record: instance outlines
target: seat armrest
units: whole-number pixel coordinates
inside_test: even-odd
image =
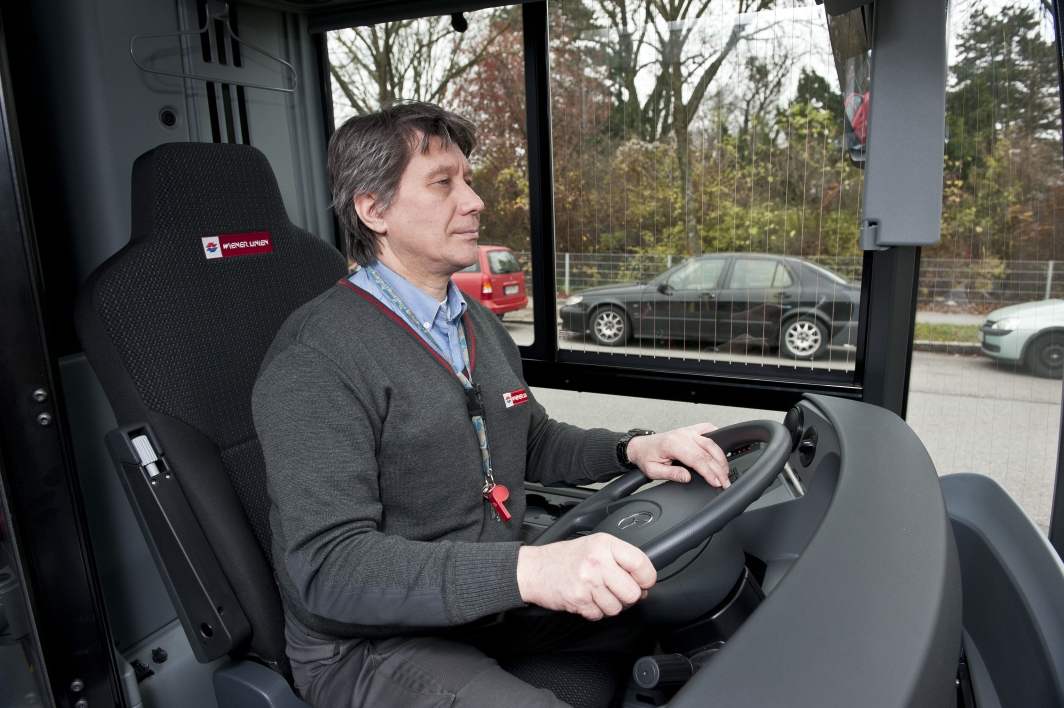
[[[213,675],[213,679],[218,708],[310,708],[308,704],[299,699],[283,677],[265,666],[246,660],[239,660],[227,664],[217,670]]]
[[[104,438],[125,491],[197,660],[202,663],[208,663],[230,652],[251,636],[251,627],[172,470],[167,462],[165,452],[148,424],[136,424],[111,431]]]

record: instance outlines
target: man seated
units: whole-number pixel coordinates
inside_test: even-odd
[[[330,141],[328,160],[335,213],[361,270],[297,310],[281,328],[262,366],[253,394],[254,419],[268,471],[274,565],[285,608],[287,648],[297,689],[312,706],[450,706],[454,708],[562,706],[552,693],[534,688],[500,669],[495,657],[554,651],[647,651],[645,633],[622,614],[655,583],[656,571],[642,551],[610,535],[597,534],[539,547],[521,546],[518,540],[525,506],[524,480],[550,485],[600,483],[637,466],[650,478],[688,482],[691,468],[715,486],[728,486],[727,463],[719,447],[701,435],[715,428],[707,423],[660,434],[584,430],[552,420],[525,385],[518,349],[496,316],[475,301],[465,301],[450,276],[477,261],[479,218],[484,206],[473,188],[469,161],[477,137],[472,123],[429,103],[402,103],[344,123]],[[530,604],[560,612],[496,621],[501,612]]]

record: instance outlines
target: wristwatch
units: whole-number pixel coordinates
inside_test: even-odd
[[[641,436],[652,435],[656,432],[648,429],[632,429],[620,438],[616,448],[616,452],[618,461],[625,469],[633,469],[638,466],[629,460],[627,453],[628,444],[633,438]]]

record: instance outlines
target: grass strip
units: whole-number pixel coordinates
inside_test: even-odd
[[[916,322],[914,339],[918,341],[959,342],[978,342],[979,325],[962,325]]]

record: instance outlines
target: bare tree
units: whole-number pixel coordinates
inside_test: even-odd
[[[378,109],[382,105],[400,99],[446,103],[453,83],[478,63],[498,37],[512,27],[517,17],[507,8],[470,15],[468,30],[460,34],[452,28],[450,17],[430,17],[341,30],[330,34],[329,56],[331,76],[340,95],[335,96],[338,116],[363,115]]]
[[[675,141],[679,175],[687,202],[693,204],[689,142],[689,129],[696,117],[710,87],[725,61],[740,43],[766,31],[770,25],[744,31],[745,25],[737,20],[719,50],[698,33],[704,30],[702,21],[712,7],[718,7],[726,0],[595,0],[596,15],[605,20],[607,27],[587,33],[587,37],[597,42],[607,55],[610,83],[614,86],[617,105],[615,120],[627,132],[632,132],[644,141],[657,142],[670,137]],[[737,17],[771,8],[778,0],[735,0],[729,8]],[[694,215],[689,209],[685,227],[689,254],[696,255],[702,252]],[[641,75],[648,72],[654,77],[652,87],[642,101],[637,90]]]

